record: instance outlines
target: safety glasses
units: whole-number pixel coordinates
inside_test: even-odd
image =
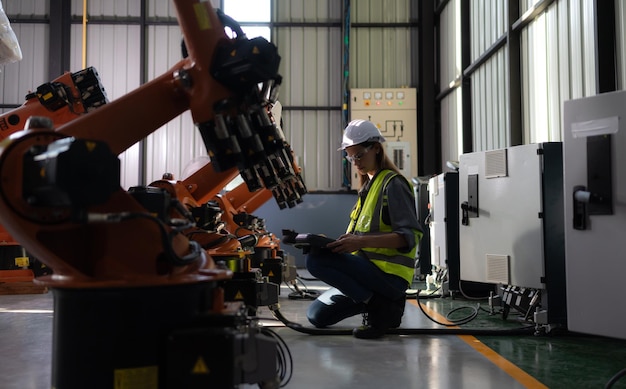
[[[356,161],[360,161],[365,155],[372,147],[372,145],[365,147],[362,151],[352,156],[346,155],[346,157],[345,157],[348,162],[353,163]]]

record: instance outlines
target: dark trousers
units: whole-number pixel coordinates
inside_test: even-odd
[[[323,327],[334,324],[341,320],[365,311],[365,301],[377,294],[393,301],[404,298],[408,285],[407,281],[398,276],[386,273],[381,270],[367,258],[351,254],[339,254],[333,253],[328,250],[316,250],[309,253],[306,258],[306,267],[312,275],[336,289],[324,293],[309,306],[307,317],[312,324],[318,327]]]

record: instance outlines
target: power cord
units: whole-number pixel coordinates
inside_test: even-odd
[[[471,335],[475,336],[486,335],[502,335],[506,336],[521,335],[534,335],[534,326],[528,326],[519,328],[505,329],[473,328],[452,328],[448,329],[432,328],[397,328],[388,330],[386,334],[409,335]],[[319,328],[307,326],[288,320],[280,311],[278,306],[271,306],[270,309],[274,316],[287,327],[301,333],[312,335],[352,335],[353,328]]]
[[[293,375],[293,359],[290,351],[285,341],[275,332],[265,327],[261,327],[260,332],[265,335],[274,339],[277,341],[277,376],[280,380],[280,388],[287,386]]]
[[[444,323],[440,322],[434,318],[427,314],[427,313],[419,302],[420,298],[420,291],[418,290],[416,297],[418,306],[424,315],[430,320],[437,324],[442,325],[447,327],[451,327],[466,324],[468,323],[477,317],[480,307],[479,303],[476,308],[468,306],[462,307],[458,307],[453,309],[446,315],[446,319],[450,323]],[[473,311],[466,317],[459,319],[452,319],[451,316],[455,313],[460,311],[464,309],[469,309]]]
[[[289,299],[296,300],[294,299],[303,300],[315,300],[320,294],[320,292],[316,290],[309,290],[306,285],[298,275],[293,283],[285,282],[285,283],[292,292],[288,296]],[[297,284],[298,280],[303,285],[304,289],[300,289]]]
[[[460,280],[458,285],[459,289],[459,291],[464,298],[468,300],[488,300],[489,298],[489,296],[481,297],[473,297],[468,295],[463,291],[462,284],[462,280]]]
[[[612,377],[607,383],[604,388],[607,389],[611,389],[615,383],[617,383],[622,377],[626,375],[626,368],[621,370]]]

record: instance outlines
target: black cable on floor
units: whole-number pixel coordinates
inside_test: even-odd
[[[292,284],[285,282],[289,288],[292,292],[288,296],[289,299],[310,300],[315,300],[320,294],[320,292],[316,290],[309,290],[305,283],[302,281],[301,277],[296,277],[296,283]],[[301,282],[305,290],[300,289],[297,284],[297,280]]]
[[[449,335],[504,335],[508,336],[515,335],[528,335],[534,333],[534,326],[509,329],[469,329],[455,328],[447,329],[415,328],[403,328],[389,329],[386,334],[409,335],[440,335],[444,334]],[[352,335],[352,329],[340,328],[319,328],[304,326],[298,323],[289,321],[280,311],[279,309],[270,307],[271,311],[276,317],[280,321],[287,327],[301,333],[312,335]]]
[[[455,308],[446,314],[446,319],[451,323],[443,323],[438,321],[434,318],[428,315],[419,301],[421,297],[420,294],[420,290],[416,293],[417,304],[422,313],[430,320],[437,324],[448,327],[451,327],[469,323],[471,321],[477,317],[480,308],[480,304],[476,308],[467,306],[463,307],[459,307]],[[468,309],[472,310],[471,314],[463,318],[459,319],[451,319],[452,314],[463,309]]]
[[[268,328],[263,327],[260,329],[261,333],[274,339],[277,341],[277,376],[280,380],[280,387],[285,387],[289,382],[292,377],[293,371],[293,359],[289,349],[285,341],[276,333]]]
[[[626,368],[624,369],[623,369],[614,375],[607,383],[604,388],[607,389],[611,389],[615,383],[617,383],[622,377],[626,375]]]

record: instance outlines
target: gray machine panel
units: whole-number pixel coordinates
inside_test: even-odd
[[[626,306],[622,293],[626,270],[626,257],[622,251],[626,232],[626,91],[618,91],[564,102],[564,176],[565,222],[567,301],[567,313],[568,327],[571,331],[626,339]],[[592,157],[589,153],[598,153],[597,145],[604,143],[608,145],[601,155],[610,156],[610,166],[596,166],[605,158]],[[577,187],[584,187],[592,195],[590,203],[575,201],[574,196]],[[608,187],[612,193],[600,194],[602,198],[598,200],[596,190]],[[598,177],[605,182],[598,185]]]
[[[327,192],[310,192],[303,197],[304,201],[294,207],[280,210],[275,201],[269,201],[253,213],[264,220],[267,230],[280,237],[283,229],[292,229],[297,232],[323,234],[330,237],[336,238],[345,232],[349,222],[350,213],[357,200],[357,194],[352,192],[333,193]],[[302,250],[289,245],[281,245],[281,249],[294,256],[297,268],[305,268],[305,260]]]
[[[459,183],[459,200],[464,208],[460,216],[460,268],[461,280],[501,284],[540,289],[544,289],[544,239],[542,219],[542,171],[541,144],[531,144],[512,147],[500,150],[464,154],[460,156]]]
[[[447,252],[446,221],[446,197],[445,174],[442,173],[429,179],[428,185],[430,212],[429,224],[430,232],[431,264],[439,268],[447,268],[446,261],[448,256]]]

